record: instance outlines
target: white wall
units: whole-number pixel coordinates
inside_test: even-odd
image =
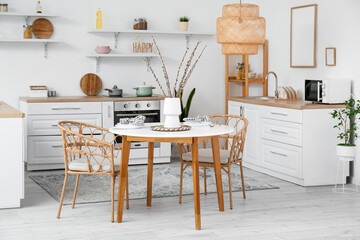
[[[222,0],[184,0],[180,1],[158,0],[122,0],[90,0],[63,1],[45,0],[41,2],[45,12],[61,14],[61,18],[51,19],[55,27],[54,38],[64,39],[64,43],[49,45],[49,59],[44,60],[41,44],[0,44],[0,99],[17,106],[19,96],[28,95],[28,86],[35,83],[44,84],[57,91],[58,95],[83,95],[79,87],[79,81],[84,74],[95,71],[95,60],[84,57],[92,52],[96,45],[113,45],[113,36],[86,33],[87,29],[95,25],[95,13],[98,6],[103,10],[104,27],[131,28],[134,17],[144,17],[148,19],[149,29],[169,30],[177,28],[177,18],[182,15],[191,17],[190,30],[216,31],[216,18],[221,15],[221,5],[237,1]],[[269,42],[269,70],[277,72],[281,85],[291,85],[302,93],[304,78],[348,78],[354,80],[354,94],[360,99],[360,81],[358,71],[360,47],[360,17],[358,13],[360,8],[360,0],[261,0],[252,1],[260,6],[260,15],[267,19],[267,38]],[[196,87],[197,91],[192,108],[192,114],[224,113],[224,58],[221,54],[221,47],[216,42],[216,37],[203,37],[204,42],[208,47],[191,78],[186,90]],[[318,3],[317,62],[317,68],[300,69],[290,68],[290,7]],[[115,59],[102,61],[99,75],[102,79],[104,87],[111,87],[115,84],[124,89],[125,93],[133,93],[132,88],[145,81],[155,86],[155,82],[141,60]],[[171,78],[175,77],[177,66],[185,49],[185,39],[180,36],[156,36],[166,61]],[[4,37],[22,37],[23,19],[0,17],[0,34]],[[10,2],[10,8],[17,11],[28,11],[35,8],[36,1],[16,0]],[[337,47],[337,67],[325,67],[325,47]],[[131,42],[137,37],[133,35],[120,36],[118,52],[131,52]],[[250,61],[252,70],[261,72],[259,56],[251,56]],[[249,92],[254,95],[262,93],[260,86],[254,86]],[[161,75],[160,61],[154,60],[153,65],[159,75]],[[271,79],[269,83],[269,94],[274,93],[274,84]],[[236,96],[241,94],[240,88],[234,88]],[[233,71],[238,59],[233,57]],[[360,148],[359,149],[357,162],[360,162]],[[195,42],[196,38],[192,38],[192,46]]]

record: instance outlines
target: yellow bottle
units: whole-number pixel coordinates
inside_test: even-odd
[[[96,29],[101,29],[103,28],[102,21],[102,13],[100,9],[100,7],[96,13],[97,18],[96,23]]]

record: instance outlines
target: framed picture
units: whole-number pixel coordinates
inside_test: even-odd
[[[290,67],[295,68],[316,68],[316,48],[317,16],[317,4],[313,4],[309,5],[295,7],[291,8],[291,12],[290,49]]]
[[[326,66],[336,66],[336,48],[326,48],[325,50]]]

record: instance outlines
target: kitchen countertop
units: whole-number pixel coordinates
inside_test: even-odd
[[[336,104],[332,105],[328,104],[320,104],[308,102],[306,102],[302,100],[273,100],[275,99],[267,100],[253,99],[249,99],[242,97],[231,97],[227,100],[252,104],[268,106],[286,108],[303,110],[304,109],[330,109],[345,108],[345,105],[341,104]]]
[[[0,118],[24,118],[25,116],[25,114],[14,108],[4,102],[0,101]]]
[[[119,97],[97,96],[70,96],[48,97],[20,97],[19,100],[28,103],[42,103],[63,102],[103,102],[122,101],[126,101],[147,100],[163,100],[165,96],[155,95],[151,96],[153,97],[137,97],[133,96],[127,97],[128,96],[123,97]]]

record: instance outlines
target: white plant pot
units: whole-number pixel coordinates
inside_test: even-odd
[[[164,127],[167,128],[178,128],[181,126],[180,123],[179,116],[181,113],[181,111],[180,98],[165,98],[164,102],[164,106],[163,113],[165,117]]]
[[[188,31],[188,26],[189,22],[179,22],[178,27],[179,25],[179,30],[182,31]]]
[[[356,146],[347,146],[337,145],[336,152],[337,156],[339,157],[352,158],[354,159],[356,154]]]

